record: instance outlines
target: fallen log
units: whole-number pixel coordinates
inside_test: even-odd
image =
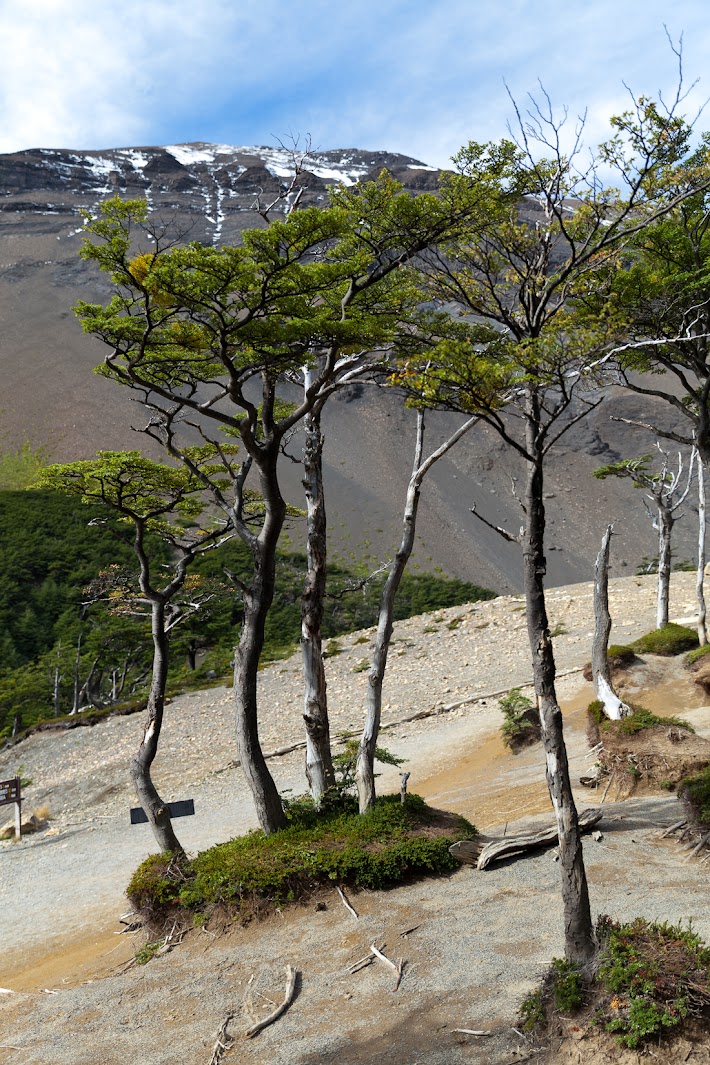
[[[474,865],[482,871],[495,861],[525,854],[535,850],[554,845],[558,842],[557,824],[549,827],[534,833],[516,837],[512,835],[502,839],[487,839],[482,846],[479,838],[471,841],[461,841],[454,844],[449,848],[450,853],[461,862]],[[578,820],[580,833],[587,833],[602,819],[603,811],[589,808],[581,813]]]

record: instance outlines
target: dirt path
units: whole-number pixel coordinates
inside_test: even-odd
[[[288,1017],[227,1060],[283,1065],[396,1061],[400,1064],[507,1060],[517,1038],[510,1028],[516,1004],[551,956],[561,951],[557,868],[549,853],[481,875],[465,869],[447,880],[421,882],[390,893],[362,893],[356,901],[363,918],[355,925],[335,896],[324,913],[299,909],[219,940],[200,932],[174,953],[128,973],[97,979],[128,956],[130,944],[115,935],[118,915],[127,908],[122,893],[134,865],[154,849],[147,828],[127,826],[126,762],[141,727],[138,718],[117,718],[91,729],[37,736],[0,756],[0,777],[12,775],[20,762],[33,781],[29,804],[49,803],[57,815],[49,832],[0,848],[0,986],[19,993],[0,997],[0,1061],[18,1065],[76,1065],[119,1062],[207,1064],[217,1030],[226,1013],[235,1012],[234,1033],[244,1029],[243,992],[252,973],[261,994],[280,999],[286,961],[302,970],[302,992]],[[425,709],[449,707],[439,715],[388,730],[384,743],[409,759],[413,788],[437,805],[462,812],[483,829],[527,814],[549,812],[539,748],[512,758],[499,745],[497,699],[472,697],[530,679],[520,601],[508,597],[470,608],[458,608],[398,624],[385,720],[393,721]],[[676,920],[692,916],[698,931],[710,940],[706,870],[680,865],[674,845],[657,843],[658,831],[677,816],[673,797],[634,800],[605,820],[605,841],[585,844],[594,910],[624,917],[639,914]],[[234,767],[227,691],[215,689],[175,700],[169,711],[157,780],[167,798],[195,797],[196,816],[176,823],[187,849],[196,851],[253,825],[252,805]],[[274,665],[262,675],[265,749],[299,738],[298,660]],[[551,592],[552,623],[567,630],[554,641],[560,671],[577,669],[590,654],[591,586],[585,585]],[[354,671],[368,649],[358,634],[340,641],[345,650],[327,662],[336,729],[357,726],[364,675]],[[623,642],[653,627],[653,580],[630,578],[613,584],[614,641]],[[571,765],[575,778],[590,769],[582,711],[590,695],[574,671],[561,681]],[[367,969],[355,979],[344,976],[345,966],[364,954],[373,935],[384,937],[392,954],[410,961],[401,992],[393,995],[385,969]],[[657,694],[667,713],[682,711],[710,736],[710,711],[681,674]],[[280,787],[303,791],[301,752],[270,762]],[[673,581],[673,614],[681,618],[692,614],[693,575],[679,573]],[[498,1032],[482,1051],[470,1037],[454,1035],[455,1027],[485,1028]],[[398,785],[397,771],[387,769],[380,782],[383,791]],[[416,925],[421,928],[403,940],[399,933]]]

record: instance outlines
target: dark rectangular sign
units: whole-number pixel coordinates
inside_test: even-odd
[[[194,800],[191,799],[168,803],[167,808],[172,818],[177,817],[194,815]],[[142,807],[130,808],[130,822],[133,826],[134,824],[148,823],[148,818]]]
[[[0,781],[0,806],[12,803],[16,803],[20,801],[21,796],[20,789],[20,778],[16,777],[9,780]]]

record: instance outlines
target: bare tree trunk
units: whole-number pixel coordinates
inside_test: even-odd
[[[323,440],[320,423],[320,407],[305,417],[305,438],[303,454],[304,470],[303,482],[307,506],[307,572],[301,599],[301,643],[304,671],[304,719],[306,734],[306,775],[313,800],[318,804],[326,790],[335,783],[330,742],[326,681],[322,650],[322,624],[326,579],[327,549],[327,527],[322,470],[322,456]],[[308,387],[310,371],[305,370],[305,386]]]
[[[696,587],[698,607],[697,629],[700,646],[707,645],[706,607],[704,593],[705,547],[706,508],[703,465],[700,455],[696,450],[696,455],[698,482],[698,561]]]
[[[236,740],[239,758],[252,794],[259,823],[267,835],[286,826],[287,822],[280,796],[263,754],[258,735],[258,712],[257,681],[260,658],[263,649],[265,621],[274,596],[276,549],[286,514],[286,506],[279,489],[276,474],[276,460],[274,454],[264,457],[258,465],[261,494],[267,512],[260,534],[251,544],[254,566],[252,582],[244,592],[244,615],[240,640],[235,652],[234,687]]]
[[[629,710],[614,692],[607,654],[612,622],[608,604],[608,578],[610,543],[613,526],[609,524],[603,538],[601,548],[595,564],[594,601],[595,629],[592,652],[592,668],[594,688],[597,699],[603,703],[606,715],[613,720],[619,720]]]
[[[526,406],[526,442],[528,454],[525,506],[526,518],[523,538],[524,581],[529,639],[532,656],[533,673],[546,759],[546,778],[558,826],[560,862],[564,914],[565,954],[568,961],[583,968],[593,959],[595,947],[587,883],[576,807],[573,799],[561,713],[555,690],[556,671],[547,615],[544,588],[546,565],[544,550],[545,516],[543,497],[543,451],[539,441],[540,411],[537,395],[530,389]]]
[[[53,707],[55,716],[59,716],[61,711],[60,692],[60,683],[62,678],[60,673],[59,658],[61,651],[61,639],[57,646],[57,650],[56,654],[57,662],[54,670],[53,679]]]
[[[74,667],[73,688],[73,701],[71,714],[75,714],[79,711],[81,690],[80,683],[80,653],[83,633],[80,631],[78,637]]]
[[[424,435],[424,413],[418,410],[414,465],[408,488],[403,518],[403,532],[400,547],[391,565],[381,596],[376,638],[368,680],[366,719],[358,750],[356,764],[356,780],[360,813],[364,812],[375,803],[374,761],[381,716],[382,688],[393,627],[393,618],[395,597],[414,545],[419,497],[423,478],[434,463],[451,449],[454,445],[478,421],[477,417],[471,418],[463,425],[423,462],[421,461]]]
[[[669,594],[671,570],[671,536],[674,520],[671,510],[666,506],[658,505],[659,558],[658,571],[657,612],[657,629],[661,628],[668,624],[669,614]]]
[[[167,805],[161,799],[152,781],[150,769],[156,755],[162,724],[168,665],[168,641],[165,624],[165,604],[153,597],[151,605],[151,625],[154,651],[152,677],[146,712],[146,721],[140,745],[131,763],[131,775],[138,800],[145,812],[161,851],[165,852],[180,853],[184,850],[174,832]]]

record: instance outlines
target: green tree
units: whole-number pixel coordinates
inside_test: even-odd
[[[119,571],[105,575],[94,595],[103,595],[130,611],[149,612],[153,649],[152,671],[142,740],[131,764],[131,773],[138,800],[144,809],[161,851],[179,852],[183,850],[173,830],[168,809],[155,788],[150,771],[157,752],[162,724],[169,663],[169,635],[186,611],[186,601],[178,603],[178,594],[185,590],[189,567],[198,554],[212,547],[224,534],[224,524],[208,523],[207,528],[182,528],[178,519],[188,519],[190,524],[202,515],[205,505],[203,479],[184,469],[154,462],[135,452],[99,452],[96,459],[63,465],[51,465],[43,471],[37,486],[78,496],[85,504],[99,502],[115,511],[121,522],[128,526],[124,541],[130,543],[139,566],[139,596]],[[218,479],[223,466],[214,462],[214,448],[189,448],[190,460],[195,469]],[[152,533],[169,547],[172,565],[155,566],[147,534]],[[187,601],[195,608],[195,588]],[[224,454],[236,450],[233,444]]]
[[[338,365],[354,353],[387,348],[417,310],[418,294],[400,266],[453,228],[452,217],[461,217],[461,207],[428,195],[412,199],[382,179],[391,206],[383,221],[381,196],[338,194],[330,208],[300,210],[264,229],[247,231],[240,247],[165,246],[155,234],[149,251],[135,246],[134,234],[146,218],[146,205],[109,200],[86,228],[99,241],[86,243],[83,254],[113,276],[115,296],[106,307],[83,303],[77,308],[85,329],[102,339],[111,349],[100,372],[139,392],[152,415],[148,431],[210,489],[214,501],[250,551],[252,572],[241,584],[244,620],[235,656],[235,705],[238,754],[252,791],[259,821],[267,833],[284,826],[287,819],[259,743],[256,681],[266,621],[274,596],[276,548],[288,512],[279,484],[278,466],[285,438],[331,388]],[[222,455],[221,431],[241,442],[241,462],[225,461],[229,484],[225,486],[196,469],[182,435],[186,422]],[[278,388],[309,364],[317,369],[299,404],[284,406]],[[262,507],[260,518],[245,519],[244,494],[248,477],[256,480]]]
[[[465,239],[427,256],[421,282],[427,297],[457,306],[464,316],[416,375],[411,360],[402,373],[409,376],[420,401],[478,414],[524,462],[523,525],[520,535],[496,530],[522,548],[529,642],[546,759],[547,782],[559,830],[566,951],[568,961],[586,966],[594,955],[594,941],[587,885],[555,682],[555,665],[544,592],[545,560],[544,470],[550,450],[568,428],[597,404],[580,390],[580,383],[593,377],[593,363],[603,360],[615,335],[609,316],[586,317],[577,309],[590,291],[609,287],[624,245],[690,195],[690,188],[675,179],[687,156],[689,129],[680,117],[643,97],[631,111],[611,120],[615,133],[591,160],[581,166],[582,128],[578,127],[570,154],[562,148],[562,127],[547,98],[519,118],[519,138],[496,145],[471,143],[456,156],[458,172],[451,182],[464,196],[467,186],[489,181],[493,165],[498,175],[487,214],[476,218]],[[623,192],[603,185],[601,172],[612,167]],[[518,195],[518,210],[510,209],[510,192]]]

